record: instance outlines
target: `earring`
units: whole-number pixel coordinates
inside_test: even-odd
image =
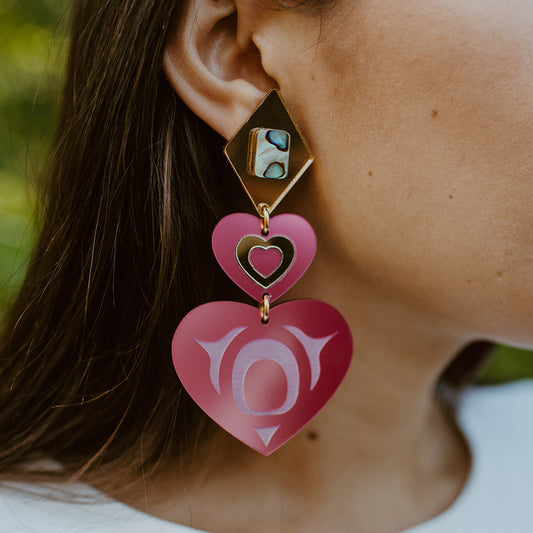
[[[201,409],[230,434],[264,455],[269,455],[298,433],[329,400],[344,378],[352,358],[352,339],[348,325],[338,311],[326,303],[314,300],[294,300],[272,307],[272,303],[290,289],[308,269],[316,252],[316,236],[310,224],[297,214],[283,214],[271,217],[272,212],[313,161],[308,145],[291,116],[279,92],[273,89],[225,147],[225,153],[254,205],[258,216],[242,213],[229,214],[217,224],[212,235],[212,247],[216,258],[225,273],[244,291],[258,302],[258,307],[230,301],[206,303],[192,310],[179,324],[172,342],[173,363],[182,384]]]

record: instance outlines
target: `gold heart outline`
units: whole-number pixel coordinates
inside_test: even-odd
[[[295,255],[295,251],[294,244],[286,237],[278,235],[274,236],[267,240],[255,235],[248,235],[240,239],[235,249],[235,256],[238,263],[241,268],[250,279],[264,289],[268,289],[283,277],[292,265]],[[279,250],[282,256],[281,262],[274,272],[267,277],[260,274],[253,266],[250,261],[249,255],[254,248],[260,248],[264,249],[275,248]]]

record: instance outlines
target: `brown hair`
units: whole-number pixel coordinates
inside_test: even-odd
[[[139,0],[106,1],[80,0],[73,4],[70,50],[57,136],[44,188],[42,226],[23,286],[11,311],[0,342],[0,472],[11,472],[37,455],[60,459],[72,473],[121,460],[129,469],[148,468],[163,456],[183,452],[202,431],[204,416],[183,391],[173,370],[169,348],[174,329],[189,309],[216,297],[215,288],[224,284],[217,276],[209,246],[211,230],[223,211],[220,191],[233,180],[223,174],[221,139],[193,115],[175,94],[161,71],[162,59],[172,21],[179,17],[183,3]]]
[[[60,475],[96,472],[104,466],[113,469],[115,479],[120,472],[146,472],[165,459],[186,454],[210,429],[210,423],[183,391],[171,365],[170,344],[175,327],[190,309],[209,300],[226,298],[230,288],[213,261],[209,243],[211,230],[224,211],[226,193],[236,181],[222,158],[222,139],[190,112],[177,96],[161,71],[164,49],[174,21],[179,18],[184,2],[162,2],[154,0],[79,0],[73,4],[70,51],[57,136],[44,185],[42,227],[22,289],[11,310],[0,341],[0,473],[13,476],[37,457],[56,458],[66,467]],[[302,0],[290,4],[315,10],[330,2]],[[236,186],[230,194],[241,194]]]

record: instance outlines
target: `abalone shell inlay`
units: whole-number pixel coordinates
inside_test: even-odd
[[[277,179],[282,179],[286,175],[285,166],[277,162],[274,162],[269,165],[266,170],[264,174],[264,178]]]
[[[251,175],[262,178],[279,180],[287,177],[289,169],[290,143],[290,134],[283,130],[278,130],[262,128],[255,128],[251,130],[249,140],[249,160],[248,169]]]
[[[266,135],[266,140],[275,146],[281,151],[286,152],[289,148],[289,135],[287,132],[280,130],[269,130]]]

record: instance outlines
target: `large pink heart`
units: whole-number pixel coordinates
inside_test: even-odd
[[[270,230],[267,236],[262,235],[259,218],[253,215],[244,213],[237,213],[226,216],[218,223],[212,234],[212,245],[215,256],[224,271],[239,287],[259,302],[267,292],[272,302],[281,296],[293,286],[307,270],[313,259],[316,251],[316,236],[310,224],[300,216],[292,214],[284,214],[273,217],[270,221]]]
[[[234,436],[263,455],[269,455],[290,439],[319,412],[336,390],[347,372],[352,356],[352,339],[348,325],[338,311],[326,303],[313,300],[299,300],[281,304],[271,309],[268,324],[261,323],[258,308],[235,302],[212,302],[193,309],[178,326],[173,339],[172,348],[174,366],[183,385],[195,402],[216,422]]]

